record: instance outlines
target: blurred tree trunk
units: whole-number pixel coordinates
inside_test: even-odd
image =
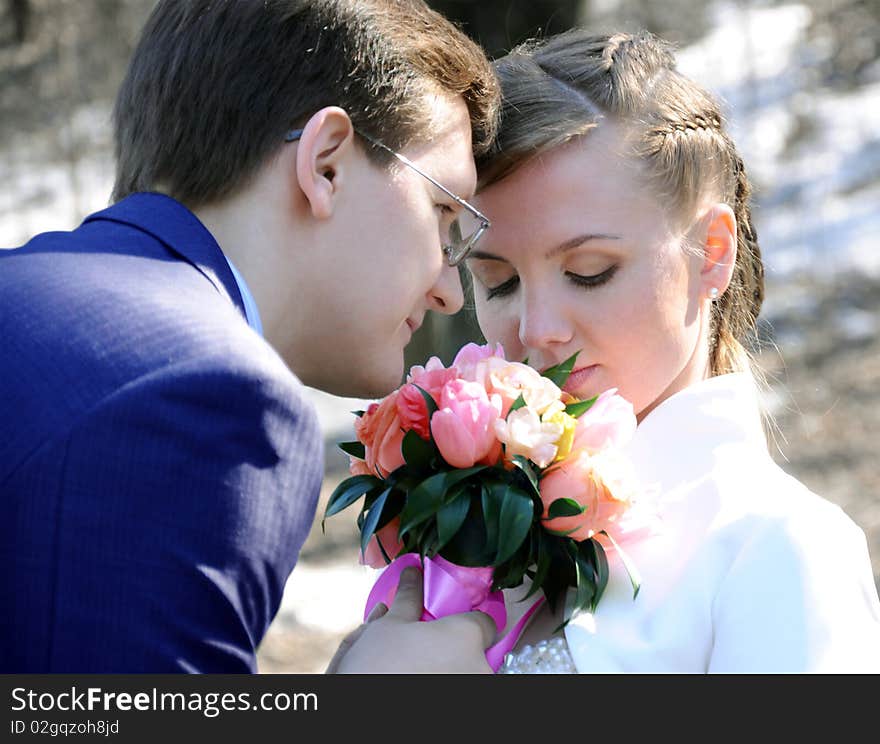
[[[29,29],[31,12],[30,0],[9,0],[9,10],[12,17],[14,28],[14,37],[17,43],[23,43],[27,35]]]
[[[546,36],[564,31],[577,24],[582,16],[583,9],[588,3],[583,0],[428,0],[428,4],[460,25],[465,32],[482,45],[490,57],[501,56],[518,43],[532,36]]]

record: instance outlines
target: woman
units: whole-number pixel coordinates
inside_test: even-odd
[[[649,35],[592,36],[578,30],[517,48],[496,64],[506,98],[498,145],[480,164],[481,190],[475,204],[494,225],[468,260],[480,326],[489,342],[501,342],[508,354],[543,369],[581,351],[566,390],[584,399],[613,386],[633,404],[640,425],[629,449],[642,481],[658,490],[660,531],[627,549],[643,580],[635,602],[626,571],[611,553],[611,580],[595,614],[581,615],[555,635],[562,615],[537,614],[508,661],[512,671],[647,672],[739,672],[880,671],[880,609],[863,532],[837,507],[815,495],[775,465],[767,450],[746,343],[754,330],[764,294],[761,257],[749,210],[749,180],[714,99],[677,71],[668,45]]]

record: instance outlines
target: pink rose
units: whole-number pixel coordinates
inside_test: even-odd
[[[401,446],[405,432],[398,415],[397,402],[399,391],[395,391],[379,402],[371,404],[365,414],[355,421],[355,430],[357,437],[365,446],[365,463],[371,475],[378,471],[383,477],[404,464]]]
[[[631,439],[636,430],[637,423],[632,404],[627,400],[616,394],[617,388],[612,388],[602,393],[589,410],[578,418],[572,450],[584,449],[593,454],[606,449],[621,446]]]
[[[496,344],[494,348],[489,344],[481,346],[474,343],[468,343],[458,352],[452,364],[459,372],[460,377],[468,381],[484,384],[484,380],[479,378],[478,371],[481,362],[492,357],[505,360],[504,350],[501,344]]]
[[[594,457],[583,451],[546,471],[540,482],[540,493],[544,508],[542,519],[546,528],[556,532],[569,533],[574,540],[581,541],[591,538],[600,531],[606,531],[616,538],[620,532],[620,524],[632,504],[634,485],[625,462],[609,453]],[[572,516],[549,518],[549,508],[554,501],[562,498],[572,499],[585,509],[582,514]]]
[[[366,551],[362,553],[360,563],[375,568],[384,568],[387,564],[377,541],[381,541],[381,546],[392,561],[402,552],[404,546],[399,537],[400,518],[395,516],[385,527],[378,530],[370,539],[367,545]]]
[[[495,422],[501,414],[501,399],[498,395],[489,396],[481,384],[460,380],[453,380],[445,385],[441,394],[440,408],[434,414],[431,420],[431,431],[439,451],[449,464],[458,468],[468,468],[478,463],[491,465],[498,461],[501,453],[501,445],[495,435]]]
[[[407,377],[408,382],[401,387],[397,403],[398,413],[404,430],[414,430],[425,440],[430,439],[430,429],[427,403],[417,386],[428,393],[439,407],[442,388],[448,382],[458,377],[458,371],[454,367],[445,369],[439,359],[432,357],[425,367],[414,366]]]

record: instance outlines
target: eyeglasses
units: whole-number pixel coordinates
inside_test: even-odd
[[[426,179],[461,206],[464,210],[450,223],[448,241],[441,246],[448,265],[454,267],[461,263],[468,255],[484,233],[490,228],[491,224],[488,218],[467,202],[445,187],[432,177],[425,173],[407,158],[369,136],[359,132],[360,136],[372,145],[385,151]],[[288,132],[285,136],[285,142],[293,142],[300,138],[304,130],[299,129]]]

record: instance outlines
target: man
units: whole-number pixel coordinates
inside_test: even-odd
[[[456,264],[485,225],[462,238],[452,224],[475,187],[474,157],[493,137],[498,98],[494,76],[480,49],[419,0],[226,0],[160,0],[147,23],[119,93],[114,114],[117,158],[114,206],[87,218],[75,232],[41,234],[19,249],[0,254],[0,332],[5,352],[0,374],[0,559],[0,667],[7,672],[255,672],[255,650],[279,607],[282,591],[313,519],[322,473],[321,435],[301,383],[339,394],[368,397],[385,394],[401,380],[404,348],[428,309],[451,314],[463,304]],[[344,660],[346,671],[411,670],[426,628],[394,608],[363,637],[377,639]],[[488,644],[476,619],[460,617],[469,644],[459,659]],[[411,638],[413,651],[388,655],[392,638]]]

